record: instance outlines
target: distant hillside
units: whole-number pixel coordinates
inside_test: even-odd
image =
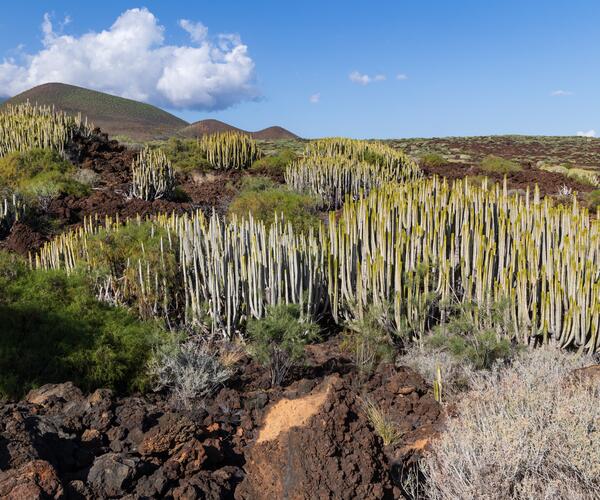
[[[151,105],[71,85],[59,83],[48,83],[33,88],[7,100],[3,105],[10,103],[20,103],[28,100],[32,103],[47,105],[52,105],[68,113],[80,113],[111,136],[122,135],[129,137],[135,140],[146,140],[167,137],[173,135],[182,128],[188,126],[187,122],[163,110]]]
[[[202,120],[191,124],[163,110],[151,105],[76,86],[59,83],[48,83],[33,88],[3,102],[0,98],[0,108],[7,104],[15,104],[27,101],[44,105],[52,105],[68,113],[80,113],[111,136],[125,136],[137,141],[143,141],[155,139],[163,139],[174,135],[193,138],[208,134],[231,130],[244,132],[258,139],[268,140],[281,139],[296,139],[296,135],[281,127],[275,126],[255,132],[247,132],[226,123],[212,119]]]
[[[288,130],[278,126],[274,126],[254,132],[245,131],[218,120],[208,119],[196,122],[184,128],[180,131],[180,135],[193,138],[200,137],[204,135],[228,131],[236,131],[245,133],[257,139],[267,140],[282,139],[295,139],[299,137]]]

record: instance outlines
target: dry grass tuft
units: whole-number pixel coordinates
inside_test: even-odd
[[[384,446],[392,446],[398,443],[401,437],[401,433],[396,422],[394,422],[382,408],[374,402],[368,399],[363,399],[359,398],[360,403],[376,433],[380,436],[383,442]]]

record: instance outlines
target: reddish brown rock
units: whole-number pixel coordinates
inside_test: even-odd
[[[16,469],[12,469],[5,472],[0,472],[0,498],[11,500],[36,499],[57,499],[63,496],[64,490],[62,485],[55,470],[50,463],[43,460],[34,460]]]

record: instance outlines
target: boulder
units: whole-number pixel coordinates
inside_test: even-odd
[[[130,485],[137,472],[139,464],[139,459],[137,458],[115,453],[109,453],[96,458],[88,473],[87,480],[92,489],[101,496],[108,497],[118,497],[123,495]]]
[[[0,498],[9,500],[36,499],[55,499],[62,498],[64,491],[63,487],[53,466],[45,460],[33,460],[15,469],[11,469],[4,472],[0,472]]]

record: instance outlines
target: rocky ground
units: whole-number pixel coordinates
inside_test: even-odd
[[[264,499],[283,498],[402,498],[403,475],[442,426],[443,414],[429,387],[419,375],[408,368],[383,365],[367,380],[359,377],[333,341],[312,348],[306,365],[295,373],[294,381],[282,388],[269,389],[266,371],[245,358],[236,376],[209,401],[190,412],[175,409],[166,394],[121,397],[102,389],[86,395],[70,383],[44,386],[29,393],[24,400],[0,405],[0,497],[13,499],[32,498],[172,498],[177,499],[208,498]],[[399,428],[401,438],[391,446],[384,446],[364,411],[363,400],[375,402]]]

